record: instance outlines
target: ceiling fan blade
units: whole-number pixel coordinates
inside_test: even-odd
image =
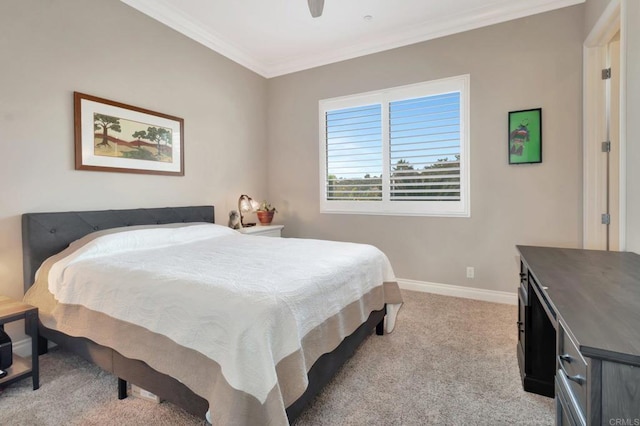
[[[321,16],[323,11],[324,4],[324,0],[307,0],[308,2],[309,9],[311,14],[314,18]]]

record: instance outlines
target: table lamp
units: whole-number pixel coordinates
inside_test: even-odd
[[[257,223],[249,223],[245,224],[243,221],[243,214],[254,212],[259,208],[260,204],[247,195],[243,194],[239,197],[238,204],[238,209],[240,216],[240,223],[242,228],[247,227],[255,226]]]

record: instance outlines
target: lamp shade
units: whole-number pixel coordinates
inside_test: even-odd
[[[240,215],[241,226],[243,227],[253,225],[255,224],[244,224],[243,218],[243,214],[253,212],[257,210],[260,206],[259,202],[254,200],[246,194],[242,194],[239,198],[238,203],[238,208]]]
[[[252,207],[248,197],[242,196],[241,197],[239,203],[239,210],[243,213],[247,213],[251,211]]]

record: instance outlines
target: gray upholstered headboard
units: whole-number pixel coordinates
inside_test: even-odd
[[[70,243],[94,231],[127,226],[157,224],[199,222],[214,223],[214,206],[194,206],[192,207],[176,207],[141,209],[43,213],[31,213],[23,214],[22,219],[23,268],[25,292],[33,283],[35,273],[44,260],[66,248]]]

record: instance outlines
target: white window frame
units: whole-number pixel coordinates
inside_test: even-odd
[[[319,137],[320,159],[320,213],[415,216],[460,217],[470,217],[470,117],[469,113],[470,87],[470,74],[458,76],[381,90],[323,100],[319,100],[319,113],[320,133]],[[389,102],[442,94],[460,92],[460,201],[390,201],[389,120]],[[326,112],[336,110],[374,104],[382,104],[382,139],[383,185],[382,200],[363,200],[353,201],[327,200],[327,185]]]

